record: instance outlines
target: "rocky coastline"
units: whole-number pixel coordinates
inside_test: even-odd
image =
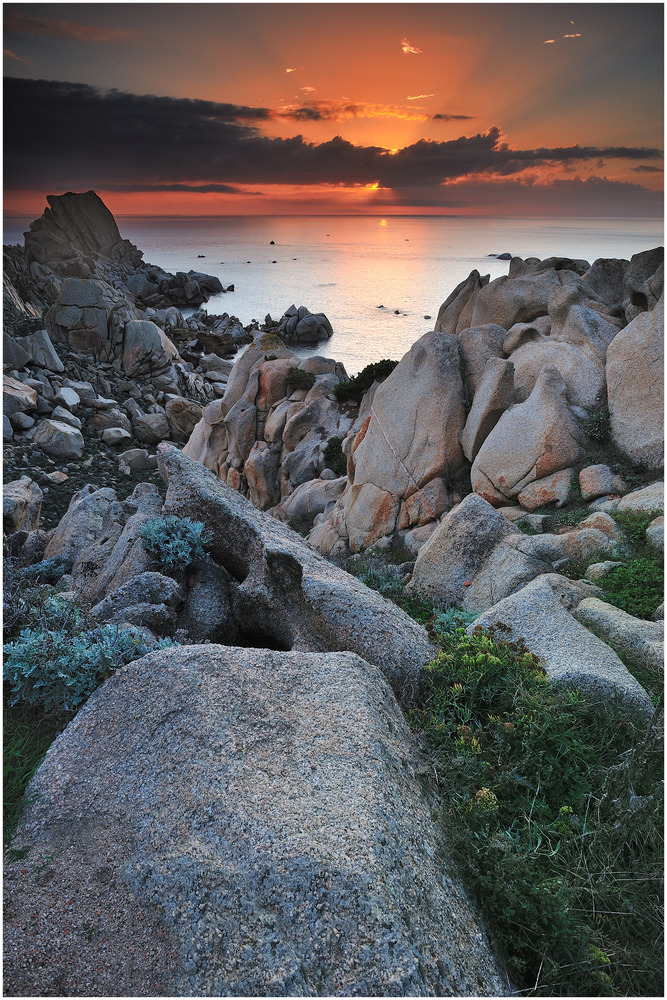
[[[663,422],[664,293],[662,247],[623,260],[509,259],[507,276],[492,281],[475,271],[444,300],[434,324],[401,359],[352,380],[341,364],[321,355],[303,360],[293,346],[324,342],[333,334],[327,317],[301,306],[245,329],[233,315],[211,316],[201,306],[223,286],[204,272],[171,275],[145,262],[94,192],[49,197],[49,209],[31,225],[23,247],[5,247],[3,370],[5,469],[3,500],[6,564],[18,574],[59,563],[58,600],[81,608],[96,627],[134,628],[142,643],[177,643],[127,663],[93,693],[49,751],[31,786],[34,795],[12,844],[49,859],[50,882],[34,881],[29,867],[6,867],[5,982],[12,995],[511,995],[514,989],[478,908],[469,898],[434,816],[441,810],[420,745],[404,720],[424,696],[426,665],[436,657],[433,631],[346,571],[399,554],[391,577],[403,603],[465,611],[468,634],[495,626],[536,655],[550,679],[622,708],[641,732],[656,724],[656,690],[663,671],[663,605],[640,618],[607,600],[604,579],[634,556],[626,527],[644,517],[646,551],[664,551]],[[169,518],[201,525],[205,543],[184,570],[158,565],[145,543],[147,526]],[[80,924],[96,907],[109,919],[108,952],[96,941],[85,954],[63,934],[72,916],[53,901],[68,894]],[[150,971],[129,956],[133,936],[153,959]],[[43,907],[53,918],[33,926],[28,914]],[[56,943],[40,959],[48,934]]]

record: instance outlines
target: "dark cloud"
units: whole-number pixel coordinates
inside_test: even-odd
[[[136,32],[132,31],[79,24],[60,19],[53,19],[31,16],[16,10],[10,10],[4,16],[4,30],[6,34],[17,34],[23,36],[45,36],[61,40],[66,39],[71,39],[96,42],[114,42],[136,37]]]
[[[636,172],[657,173],[662,173],[663,171],[661,167],[654,166],[642,164],[638,166],[631,169]]]
[[[183,192],[206,193],[220,193],[242,195],[253,194],[257,195],[263,192],[249,192],[230,185],[213,183],[196,185],[180,183],[173,183],[169,184],[141,184],[141,190],[145,192]],[[105,184],[106,190],[121,191],[136,191],[136,184],[115,184]]]
[[[432,120],[439,121],[449,121],[468,120],[472,120],[472,116],[463,115],[457,114],[446,114],[436,113],[431,116]]]
[[[204,101],[98,91],[86,85],[10,78],[5,80],[5,185],[9,188],[71,189],[106,188],[122,184],[126,190],[166,190],[165,185],[186,185],[186,189],[246,184],[287,184],[378,185],[395,189],[414,187],[432,188],[444,182],[473,175],[510,176],[531,167],[574,164],[604,159],[657,160],[662,154],[656,149],[622,147],[565,147],[513,150],[503,141],[499,127],[491,127],[487,132],[445,141],[421,140],[392,154],[378,146],[357,146],[338,136],[324,143],[309,143],[300,135],[288,138],[267,138],[259,127],[277,114],[268,109]]]

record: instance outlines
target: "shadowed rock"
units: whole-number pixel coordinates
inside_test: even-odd
[[[202,521],[213,537],[209,549],[214,560],[227,569],[240,584],[234,596],[234,616],[248,645],[261,645],[279,649],[311,651],[350,650],[379,665],[396,691],[408,698],[420,682],[422,666],[434,656],[425,631],[394,605],[321,557],[296,532],[262,512],[200,465],[164,443],[158,447],[159,469],[168,487],[164,512]]]

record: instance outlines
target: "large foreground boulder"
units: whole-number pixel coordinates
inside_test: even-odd
[[[8,865],[4,886],[10,901],[5,921],[5,987],[11,995],[93,992],[100,995],[297,996],[496,996],[510,993],[473,910],[446,864],[447,854],[420,786],[420,767],[406,723],[380,671],[353,654],[281,653],[206,645],[160,651],[122,669],[97,692],[52,747],[31,786],[35,799],[14,843],[47,860],[51,880],[45,885],[26,864]],[[146,944],[142,923],[169,948],[146,964],[133,958]],[[91,909],[103,929],[104,946],[91,934],[83,938]],[[125,905],[121,920],[112,912],[116,883],[124,887]],[[52,900],[70,899],[66,909]],[[69,936],[69,926],[85,928]]]
[[[263,512],[199,464],[163,442],[158,449],[159,470],[168,487],[164,512],[202,521],[213,538],[208,548],[213,559],[237,580],[233,613],[245,644],[286,650],[321,651],[351,650],[380,667],[396,692],[408,700],[422,680],[422,665],[434,657],[426,631],[393,604],[317,554],[297,533]]]

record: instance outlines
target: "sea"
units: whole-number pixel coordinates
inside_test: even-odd
[[[253,320],[262,323],[267,315],[278,320],[291,304],[326,314],[334,330],[333,338],[315,348],[298,348],[300,355],[322,354],[342,362],[350,376],[358,373],[365,365],[385,358],[400,359],[420,336],[432,329],[441,303],[474,268],[493,279],[508,273],[508,261],[497,260],[499,254],[528,257],[566,256],[591,262],[600,257],[629,259],[633,254],[664,244],[662,219],[532,219],[400,216],[129,217],[116,217],[121,235],[140,247],[146,261],[172,271],[200,270],[218,276],[225,287],[233,283],[234,291],[216,295],[204,306],[210,314],[230,313],[247,325]],[[20,243],[31,219],[5,218],[3,243]]]

